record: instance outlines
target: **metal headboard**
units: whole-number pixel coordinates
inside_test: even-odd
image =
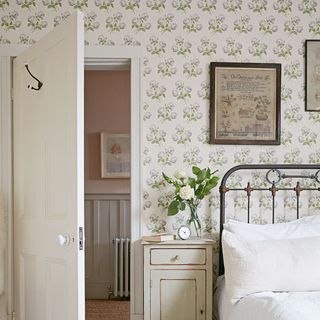
[[[277,192],[282,190],[295,192],[296,198],[296,218],[299,219],[300,215],[300,193],[303,191],[320,191],[320,164],[250,164],[246,165],[239,165],[232,168],[223,176],[219,189],[220,193],[220,243],[221,245],[221,238],[226,216],[225,212],[226,206],[226,193],[231,192],[245,192],[247,199],[247,222],[250,223],[250,206],[251,194],[256,191],[260,191],[269,192],[272,197],[272,223],[275,223],[275,200]],[[244,187],[228,187],[227,182],[229,177],[234,173],[240,171],[244,172],[247,171],[258,171],[261,170],[268,170],[266,173],[265,181],[269,187],[260,187],[252,186],[249,181]],[[303,187],[298,179],[294,187],[282,187],[277,185],[283,180],[288,178],[297,179],[301,178],[304,179],[313,179],[317,184],[316,188],[313,186]],[[224,270],[222,250],[222,246],[220,245],[219,271],[219,275],[223,274]],[[310,171],[310,173],[292,174],[293,170]],[[275,179],[269,178],[273,174]]]

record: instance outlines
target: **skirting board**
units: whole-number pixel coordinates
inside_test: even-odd
[[[129,320],[143,320],[144,318],[142,314],[137,315],[139,314],[133,314],[132,316],[131,314],[131,319]]]

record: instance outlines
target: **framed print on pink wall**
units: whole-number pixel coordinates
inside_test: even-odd
[[[131,157],[130,138],[130,134],[120,134],[101,132],[101,178],[130,178]]]

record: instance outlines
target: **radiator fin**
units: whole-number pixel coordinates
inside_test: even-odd
[[[114,276],[115,274],[114,283],[114,296],[121,298],[129,298],[130,294],[130,238],[115,238],[113,242],[114,242]]]

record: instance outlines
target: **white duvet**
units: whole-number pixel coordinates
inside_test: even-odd
[[[239,300],[236,304],[232,305],[225,294],[224,281],[223,276],[218,280],[214,297],[214,309],[218,320],[320,320],[320,292],[284,292],[282,293],[266,292],[251,294]]]

